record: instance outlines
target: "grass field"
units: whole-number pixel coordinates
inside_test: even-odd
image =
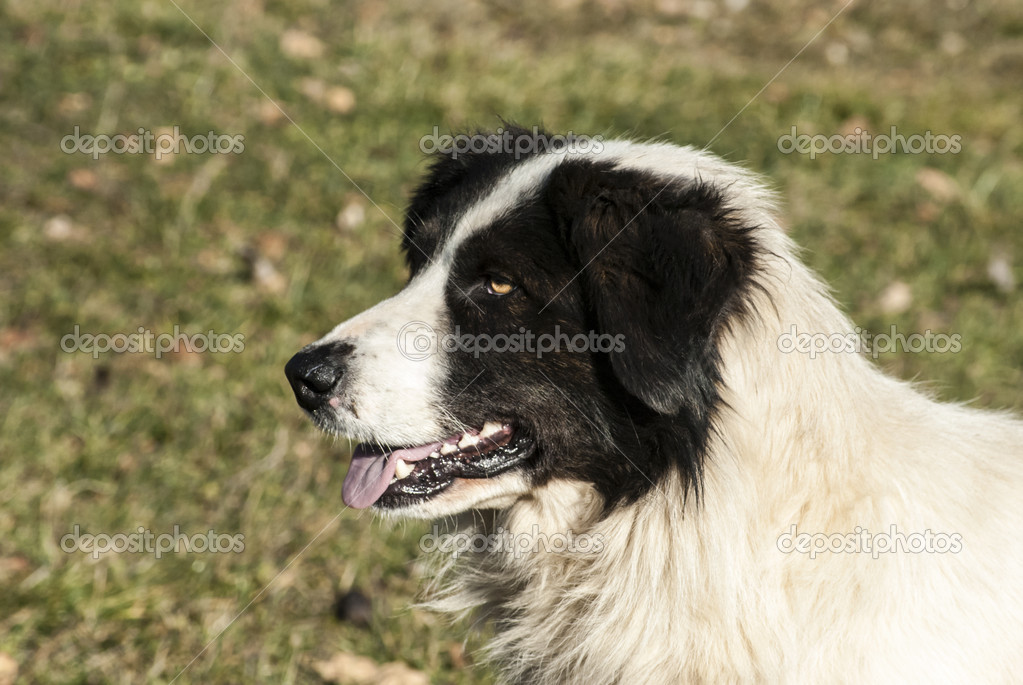
[[[787,225],[858,324],[871,330],[960,334],[959,354],[883,354],[877,362],[900,377],[925,379],[942,398],[1023,410],[1023,300],[1019,297],[1023,246],[1023,6],[1017,0],[868,2],[840,3],[578,0],[438,4],[259,0],[115,0],[99,3],[6,0],[0,8],[0,576],[0,681],[33,683],[322,682],[316,664],[342,652],[410,666],[437,683],[492,683],[463,625],[410,607],[417,595],[418,541],[427,524],[388,527],[340,503],[348,446],[321,436],[298,410],[281,370],[290,355],[340,321],[399,289],[404,280],[397,229],[408,192],[425,168],[419,140],[426,134],[513,122],[580,134],[652,138],[702,146],[766,174],[782,194]],[[782,154],[777,141],[795,126],[800,134],[889,133],[959,135],[957,154]],[[150,532],[243,536],[243,552],[92,555],[61,550],[73,527],[90,534]],[[241,352],[150,354],[65,352],[60,341],[77,326],[81,334],[180,333],[243,336]],[[218,154],[67,154],[61,142],[77,129],[83,136],[137,133],[240,136],[243,150]],[[336,598],[355,588],[373,603],[369,625],[336,617]]]

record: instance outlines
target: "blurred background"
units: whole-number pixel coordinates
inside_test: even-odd
[[[557,132],[661,140],[704,147],[765,174],[781,194],[787,226],[855,321],[867,330],[960,334],[960,353],[882,354],[877,362],[900,377],[924,380],[943,399],[1022,410],[1023,309],[1019,283],[1023,253],[1023,5],[1016,0],[912,0],[870,3],[722,0],[563,0],[412,2],[113,0],[101,3],[2,0],[0,9],[0,588],[0,683],[492,682],[466,626],[411,607],[420,592],[418,543],[428,524],[385,525],[340,503],[349,445],[320,435],[297,408],[282,371],[290,355],[341,321],[400,289],[405,278],[395,223],[425,166],[420,140],[433,133],[499,127],[501,118]],[[793,130],[805,135],[889,134],[894,125],[900,134],[960,136],[958,153],[784,155],[778,141]],[[93,554],[76,547],[84,535],[133,534],[141,529],[154,535],[242,536],[243,551],[114,552]],[[84,350],[87,335],[127,336],[141,329],[152,335],[213,335],[217,352],[184,345],[164,354]],[[190,138],[175,153],[83,152],[83,136],[175,136]],[[217,153],[191,141],[214,133]]]

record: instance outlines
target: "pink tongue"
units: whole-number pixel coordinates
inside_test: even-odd
[[[396,450],[389,453],[372,448],[362,443],[354,451],[351,464],[342,486],[342,498],[346,505],[356,509],[366,508],[375,503],[388,487],[395,474],[398,458],[408,462],[414,462],[427,458],[434,450],[439,450],[443,443],[439,441],[431,444]]]

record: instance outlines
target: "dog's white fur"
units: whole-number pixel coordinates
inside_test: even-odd
[[[797,251],[775,220],[771,196],[754,176],[692,148],[615,142],[607,144],[602,156],[670,178],[701,178],[720,187],[749,222],[762,227],[756,237],[765,249],[759,280],[767,292],[752,292],[755,317],[725,333],[721,343],[725,404],[708,451],[702,503],[687,495],[678,481],[666,480],[639,502],[600,519],[598,498],[586,484],[558,480],[518,498],[484,525],[473,515],[473,530],[503,529],[513,534],[574,532],[602,536],[600,554],[465,555],[442,575],[435,607],[456,612],[477,608],[499,620],[490,650],[509,682],[562,683],[790,682],[794,683],[1013,682],[1023,674],[1023,551],[1016,537],[1023,521],[1023,424],[1009,416],[935,401],[910,384],[887,377],[859,354],[826,353],[815,357],[779,351],[778,335],[789,330],[853,335],[853,324],[836,307],[823,284],[797,259]],[[850,534],[857,530],[959,534],[963,545],[959,553],[824,553],[816,557],[780,551],[776,541],[796,523],[799,532]],[[469,493],[427,515],[478,505],[480,499]]]

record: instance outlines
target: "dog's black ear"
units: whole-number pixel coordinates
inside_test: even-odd
[[[559,215],[568,247],[578,261],[579,276],[599,332],[621,337],[621,343],[610,354],[611,368],[624,389],[661,414],[676,414],[684,410],[701,423],[715,403],[719,379],[717,333],[742,311],[742,291],[749,286],[757,250],[751,231],[735,219],[716,189],[703,183],[653,177],[648,174],[589,163],[565,163],[556,170],[548,187],[554,211]]]

